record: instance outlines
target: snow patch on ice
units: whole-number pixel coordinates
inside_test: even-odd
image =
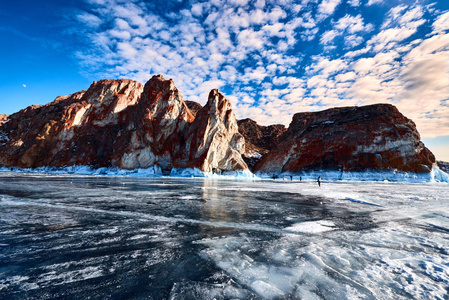
[[[336,228],[335,224],[331,221],[325,220],[318,220],[320,221],[315,221],[303,222],[295,224],[289,227],[285,228],[286,230],[294,232],[313,233],[319,233],[329,231],[336,229]]]

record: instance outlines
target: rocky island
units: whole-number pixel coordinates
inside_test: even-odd
[[[316,170],[362,171],[366,170],[399,171],[415,173],[430,173],[436,164],[435,156],[424,145],[413,121],[405,117],[392,105],[380,104],[358,107],[334,108],[318,112],[296,113],[288,128],[283,125],[262,126],[250,119],[236,120],[231,104],[217,89],[212,90],[204,107],[194,101],[184,101],[182,95],[173,82],[158,75],[152,77],[144,86],[136,81],[123,79],[115,80],[106,79],[94,82],[87,91],[81,91],[68,96],[61,96],[46,105],[33,105],[9,116],[0,114],[0,166],[26,168],[49,167],[62,167],[78,165],[89,166],[93,168],[116,167],[123,169],[147,168],[156,166],[164,172],[169,172],[174,169],[196,168],[204,172],[248,170],[262,174],[277,174]]]

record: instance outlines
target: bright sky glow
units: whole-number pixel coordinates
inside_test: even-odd
[[[52,101],[57,95],[71,93],[88,87],[91,81],[103,78],[131,78],[144,83],[154,74],[162,74],[167,78],[173,78],[186,99],[205,104],[210,89],[219,88],[233,103],[237,118],[249,117],[262,124],[282,123],[288,125],[294,112],[323,110],[330,107],[392,102],[405,115],[415,121],[422,136],[428,139],[439,137],[437,158],[449,161],[449,2],[445,0],[430,1],[370,0],[308,0],[296,1],[284,0],[270,1],[266,0],[156,1],[87,0],[83,1],[20,1],[25,7],[9,3],[0,8],[0,35],[10,42],[0,52],[5,70],[1,76],[3,95],[1,113],[11,113],[34,103],[42,104]]]

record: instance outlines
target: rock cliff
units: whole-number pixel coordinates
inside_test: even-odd
[[[0,115],[0,166],[30,168],[46,166],[60,167],[78,165],[88,165],[94,168],[105,167],[117,167],[125,169],[145,168],[156,166],[167,172],[175,168],[197,168],[206,172],[221,171],[246,170],[254,165],[253,171],[268,173],[297,172],[311,170],[330,170],[359,171],[368,169],[409,171],[419,173],[430,171],[435,162],[435,157],[423,144],[413,122],[405,117],[392,105],[382,104],[359,107],[336,108],[318,112],[296,113],[288,129],[281,125],[261,126],[249,119],[236,121],[231,104],[218,90],[212,90],[204,107],[193,101],[184,102],[182,95],[173,82],[158,75],[153,77],[144,85],[132,80],[113,80],[107,79],[93,82],[88,90],[57,98],[47,105],[32,105],[12,115]]]
[[[258,125],[254,120],[247,118],[248,119],[239,120],[238,122],[239,133],[241,133],[245,139],[245,151],[243,154],[243,158],[250,168],[251,168],[259,161],[262,156],[266,154],[279,143],[282,135],[286,130],[285,126],[280,124],[265,126]]]
[[[87,91],[83,91],[67,96],[58,97],[52,102],[44,106],[34,105],[5,118],[0,126],[0,165],[27,168],[46,166],[59,167],[77,165],[89,165],[95,168],[102,167],[117,167],[126,169],[145,168],[157,165],[166,171],[185,166],[198,168],[204,171],[211,171],[213,167],[225,170],[238,169],[247,169],[240,155],[243,150],[243,139],[239,138],[236,122],[228,101],[216,91],[194,124],[195,119],[172,80],[167,80],[160,75],[152,77],[144,86],[134,80],[102,80],[94,82]],[[196,159],[192,162],[174,165],[175,158],[184,157],[187,144],[198,144],[198,148],[187,154]]]
[[[219,171],[244,170],[249,169],[241,156],[245,148],[245,142],[243,137],[238,131],[237,122],[230,103],[218,90],[212,90],[209,95],[207,104],[203,108],[199,110],[185,137],[185,144],[184,149],[176,160],[176,165],[182,168],[187,168],[198,167],[202,170],[209,172],[216,170]]]
[[[379,170],[397,170],[421,173],[430,171],[435,161],[435,156],[421,143],[419,134],[413,121],[403,116],[394,106],[387,104],[378,104],[360,107],[354,107],[334,108],[319,112],[296,113],[288,129],[281,138],[282,142],[261,159],[254,167],[254,171],[266,173],[298,172],[304,170],[329,170],[358,171],[370,169]]]

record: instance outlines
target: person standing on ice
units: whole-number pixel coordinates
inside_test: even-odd
[[[320,188],[321,182],[321,177],[319,176],[317,180],[319,186]]]

